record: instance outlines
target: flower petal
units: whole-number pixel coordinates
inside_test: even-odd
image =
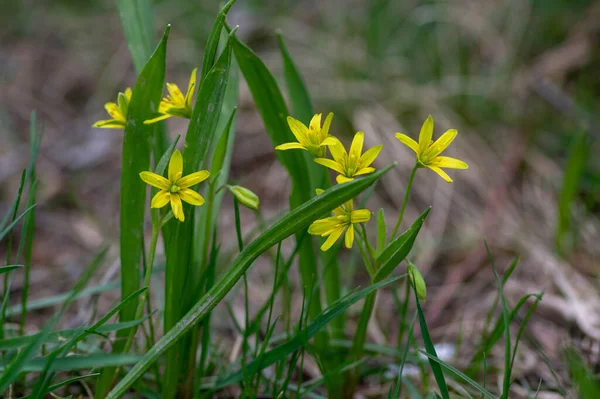
[[[420,132],[418,144],[419,144],[419,150],[418,154],[422,155],[428,148],[431,141],[434,128],[434,120],[430,114],[423,124]]]
[[[132,89],[129,87],[127,87],[124,93],[125,96],[128,101],[128,103],[131,99],[132,93]]]
[[[337,241],[344,231],[346,227],[344,226],[333,230],[327,239],[320,248],[322,251],[326,251],[331,248],[336,241]]]
[[[188,107],[191,111],[192,107],[192,100],[196,83],[196,80],[197,68],[196,68],[192,71],[188,85],[188,88],[186,94],[185,101],[186,107]]]
[[[335,161],[341,164],[345,164],[348,155],[343,145],[340,140],[335,137],[331,136],[335,141],[337,143],[333,144],[332,144],[328,147],[331,153],[331,154]]]
[[[355,179],[352,177],[347,177],[343,175],[339,175],[336,177],[336,181],[339,185],[340,184],[347,182],[352,181]]]
[[[181,200],[179,195],[177,194],[172,194],[170,197],[171,206],[172,208],[173,214],[176,218],[182,222],[184,222],[185,218],[184,214]]]
[[[170,193],[166,190],[161,190],[154,196],[151,202],[151,208],[161,208],[169,203],[170,199]]]
[[[445,180],[446,182],[450,183],[454,182],[453,181],[447,173],[446,173],[440,168],[439,167],[426,165],[427,167],[435,172]]]
[[[320,132],[321,128],[321,120],[322,114],[315,114],[312,118],[308,127],[316,133]]]
[[[121,121],[115,120],[99,120],[92,125],[92,127],[99,128],[112,128],[121,129],[125,128],[125,123]]]
[[[169,190],[171,185],[169,181],[164,177],[149,171],[145,171],[140,173],[140,178],[146,183],[154,187],[159,188],[163,190]]]
[[[363,223],[369,221],[371,217],[371,212],[367,209],[358,209],[360,210],[356,210],[351,213],[351,223]]]
[[[464,169],[468,169],[468,165],[464,161],[454,158],[442,156],[439,156],[434,159],[427,165],[432,166],[436,166],[441,168]]]
[[[353,157],[358,160],[361,156],[364,140],[364,133],[362,132],[357,132],[354,137],[349,151],[348,153],[349,157],[355,156]]]
[[[458,133],[456,129],[451,129],[446,132],[428,148],[426,152],[422,154],[422,159],[425,163],[428,161],[432,160],[448,147],[455,138]]]
[[[404,134],[400,133],[396,133],[395,136],[399,141],[407,146],[415,152],[415,154],[419,155],[419,145],[415,140],[408,136]]]
[[[337,217],[328,217],[326,218],[317,220],[310,225],[308,231],[310,234],[317,235],[324,235],[328,233],[339,225],[340,221]]]
[[[185,99],[181,91],[177,85],[173,83],[166,83],[166,85],[170,95],[170,103],[175,106],[181,107],[185,106]]]
[[[362,168],[355,172],[354,174],[355,176],[368,174],[373,173],[376,169],[373,167],[365,167],[367,168]]]
[[[168,179],[173,183],[178,180],[181,175],[183,171],[183,159],[182,155],[180,151],[176,149],[171,156],[168,168]]]
[[[301,149],[306,150],[306,147],[303,145],[299,143],[295,142],[289,142],[291,143],[286,143],[279,145],[275,147],[275,150],[282,150],[297,149]]]
[[[323,142],[327,139],[329,135],[329,131],[331,123],[332,123],[333,113],[330,112],[327,116],[323,124],[323,126],[321,130],[321,140],[319,141]]]
[[[288,116],[287,119],[288,124],[292,132],[299,143],[306,144],[308,141],[308,128],[301,122],[297,120],[290,116]]]
[[[169,118],[173,116],[174,115],[166,114],[165,114],[158,117],[151,119],[145,120],[143,123],[147,125],[148,124],[152,124]]]
[[[192,205],[196,206],[200,206],[204,204],[205,202],[204,198],[198,193],[195,191],[191,189],[187,188],[182,188],[178,193],[181,199],[182,200]]]
[[[107,102],[104,107],[106,111],[113,119],[121,121],[125,121],[123,117],[122,116],[120,109],[118,105],[112,102]]]
[[[332,146],[337,144],[339,142],[334,137],[330,136],[326,138],[320,143],[320,147],[327,146]]]
[[[352,248],[353,243],[354,239],[354,226],[351,224],[348,228],[345,235],[345,244],[348,249]]]
[[[344,174],[345,172],[341,165],[335,161],[327,158],[317,158],[313,160],[319,164],[329,168],[339,173]]]
[[[201,170],[190,174],[179,179],[176,184],[181,188],[187,188],[197,184],[207,179],[211,174],[206,170]]]
[[[378,145],[371,148],[364,153],[361,157],[361,165],[360,163],[361,168],[365,168],[372,164],[379,154],[383,148],[383,145]]]

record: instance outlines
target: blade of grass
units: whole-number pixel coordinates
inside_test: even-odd
[[[54,372],[104,368],[122,366],[136,364],[143,357],[139,355],[126,354],[96,353],[91,355],[74,355],[54,360],[50,371]],[[42,372],[45,368],[47,357],[42,357],[27,361],[21,368],[21,372]],[[0,371],[3,371],[3,365],[0,365]]]
[[[213,287],[200,299],[177,325],[157,342],[144,356],[143,360],[138,363],[119,383],[111,392],[108,397],[114,399],[121,396],[162,354],[171,347],[197,323],[201,320],[217,305],[239,280],[246,271],[260,255],[276,244],[298,231],[308,226],[312,222],[348,200],[355,197],[361,192],[379,179],[395,165],[391,165],[366,177],[328,189],[323,194],[308,201],[290,212],[279,220],[248,245],[238,256]]]
[[[15,225],[31,211],[35,208],[36,204],[34,204],[30,206],[22,213],[12,222],[2,231],[0,233],[0,241],[10,232],[11,232]]]
[[[361,299],[380,288],[396,281],[402,277],[396,277],[371,285],[364,289],[355,291],[341,298],[322,312],[311,324],[297,333],[288,341],[265,353],[262,358],[257,359],[246,366],[249,373],[255,373],[261,368],[265,368],[286,357],[290,354],[306,345],[311,338],[319,331],[323,329],[327,324],[339,314]],[[223,379],[216,382],[214,389],[220,389],[237,382],[243,378],[242,371],[238,370]]]
[[[150,168],[150,142],[154,130],[153,126],[142,123],[153,116],[152,104],[160,104],[165,74],[167,40],[171,26],[167,26],[159,45],[145,65],[136,82],[129,105],[122,150],[121,194],[120,203],[120,247],[121,269],[121,298],[126,298],[140,288],[140,264],[144,243],[144,218],[146,206],[146,184],[140,178],[139,173]],[[104,369],[96,387],[96,398],[103,399],[113,382],[114,370]],[[122,310],[119,315],[122,322],[135,319],[137,300],[129,303]],[[126,342],[118,339],[113,347],[113,352],[117,353],[123,351]],[[127,336],[127,330],[117,334],[121,338]]]
[[[25,266],[21,265],[6,265],[8,266],[4,266],[0,267],[0,274],[3,274],[16,269],[22,268]]]
[[[218,14],[212,28],[207,41],[203,58],[201,74],[202,76],[201,82],[206,77],[215,63],[217,56],[219,41],[227,14],[236,0],[229,0],[223,7]]]

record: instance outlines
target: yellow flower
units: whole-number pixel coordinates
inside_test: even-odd
[[[188,85],[188,89],[185,97],[177,85],[173,83],[167,83],[166,85],[169,92],[168,96],[162,99],[159,106],[158,112],[163,115],[152,119],[144,121],[144,124],[151,124],[175,116],[190,119],[192,114],[193,105],[192,104],[192,100],[196,83],[196,78],[197,68],[192,71]]]
[[[371,216],[371,211],[364,209],[354,210],[353,204],[353,200],[350,200],[333,210],[334,216],[328,217],[323,219],[317,220],[310,225],[308,231],[310,234],[328,237],[321,247],[321,251],[327,251],[340,237],[345,232],[345,244],[347,248],[351,248],[353,244],[355,231],[354,224],[367,222]],[[317,196],[324,190],[317,189]]]
[[[105,109],[107,112],[113,119],[107,120],[100,120],[94,123],[91,127],[104,128],[117,128],[115,129],[125,128],[127,119],[128,108],[132,93],[132,89],[127,88],[124,93],[119,92],[118,97],[117,104],[108,101],[105,105]]]
[[[432,137],[434,126],[434,121],[430,115],[422,126],[419,137],[418,143],[408,136],[400,133],[396,133],[395,137],[402,143],[409,147],[416,153],[419,167],[426,167],[434,171],[444,179],[448,183],[454,182],[441,168],[468,169],[468,165],[463,161],[453,158],[439,155],[447,148],[458,134],[457,130],[451,129],[445,132],[437,141],[433,142]]]
[[[384,145],[378,145],[371,148],[361,155],[364,141],[364,132],[358,132],[354,137],[348,154],[340,140],[333,138],[337,142],[329,147],[334,160],[323,158],[316,158],[314,161],[339,173],[336,179],[337,183],[341,183],[354,180],[355,176],[367,174],[374,172],[375,168],[370,166],[379,154]]]
[[[205,201],[203,197],[195,191],[189,188],[203,181],[210,176],[209,171],[203,170],[182,177],[183,167],[183,159],[179,150],[175,150],[170,159],[168,170],[168,179],[162,176],[149,171],[141,172],[140,176],[143,181],[152,186],[161,189],[152,199],[151,204],[151,208],[160,208],[166,205],[170,202],[174,216],[182,222],[184,221],[184,215],[181,200],[195,206],[199,206],[203,205]]]
[[[325,157],[326,147],[332,145],[336,144],[335,138],[329,135],[329,130],[334,113],[329,113],[322,127],[321,126],[321,120],[322,114],[318,114],[314,115],[308,128],[301,122],[289,116],[287,118],[288,124],[297,141],[279,145],[274,148],[277,150],[302,149],[307,151],[316,157]]]

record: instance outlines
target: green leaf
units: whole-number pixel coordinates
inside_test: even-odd
[[[218,47],[222,29],[224,25],[225,19],[229,10],[235,2],[237,0],[229,0],[223,7],[218,14],[212,28],[206,43],[202,66],[202,75],[201,82],[206,77],[213,66],[217,57]]]
[[[36,204],[34,204],[30,206],[20,215],[2,231],[0,233],[0,241],[7,235],[22,218],[35,208]]]
[[[290,354],[308,344],[308,341],[318,332],[325,328],[328,323],[351,306],[361,299],[376,291],[378,289],[394,282],[401,278],[401,275],[369,286],[361,290],[357,290],[341,298],[332,304],[326,309],[309,325],[297,333],[288,341],[279,345],[247,365],[246,368],[249,373],[256,373],[260,369],[268,367],[276,362],[284,359]],[[221,381],[217,381],[214,389],[221,389],[242,380],[243,376],[242,369],[231,374]]]
[[[133,384],[158,358],[201,320],[222,300],[259,256],[273,246],[298,231],[304,228],[317,219],[360,193],[379,179],[395,165],[391,165],[375,173],[354,181],[334,186],[317,197],[310,200],[288,213],[253,241],[242,251],[212,288],[194,305],[190,311],[145,354],[143,359],[127,374],[111,392],[108,397],[112,399],[116,399],[125,393]]]
[[[392,241],[388,245],[377,257],[377,264],[380,264],[374,279],[376,281],[381,281],[391,274],[396,267],[401,263],[411,250],[424,221],[430,211],[430,207],[419,216],[408,230]]]
[[[314,114],[313,108],[308,91],[300,73],[293,61],[289,52],[286,46],[282,35],[278,32],[277,37],[280,50],[283,59],[284,75],[287,87],[292,110],[296,119],[304,122],[307,126]]]
[[[111,367],[115,367],[134,364],[140,361],[143,356],[130,354],[113,354],[101,352],[90,355],[77,355],[56,359],[49,370],[53,372],[64,371],[70,371],[88,369],[93,369]],[[28,361],[22,366],[21,371],[26,372],[42,372],[45,368],[47,357],[43,357],[33,359]],[[4,372],[5,366],[0,364],[0,371]]]
[[[386,226],[384,213],[384,209],[380,208],[377,214],[377,233],[376,254],[379,255],[383,251],[387,238]]]
[[[0,274],[3,274],[19,268],[23,268],[25,266],[21,265],[6,265],[8,266],[4,266],[0,267]]]

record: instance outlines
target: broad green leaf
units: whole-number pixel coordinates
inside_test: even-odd
[[[249,373],[256,373],[261,368],[265,368],[279,361],[284,359],[289,355],[307,344],[310,339],[319,331],[326,327],[327,324],[337,316],[361,299],[371,294],[380,288],[396,281],[401,277],[399,276],[371,285],[361,290],[357,290],[341,298],[326,309],[308,326],[296,334],[288,341],[277,346],[246,366]],[[229,375],[223,380],[217,382],[214,389],[220,389],[240,381],[243,377],[241,370]]]
[[[393,271],[404,259],[408,254],[412,248],[423,223],[431,208],[428,208],[419,216],[408,230],[392,241],[388,245],[377,257],[377,264],[380,265],[375,276],[375,281],[381,281],[390,275]]]
[[[273,246],[298,231],[306,227],[311,223],[360,193],[379,179],[395,165],[391,165],[375,173],[354,181],[334,186],[318,196],[308,201],[290,212],[280,219],[253,241],[242,251],[212,288],[194,305],[190,311],[145,354],[143,359],[127,374],[111,392],[108,397],[112,399],[116,399],[125,393],[140,376],[166,351],[208,314],[222,300],[259,256]]]
[[[144,218],[146,207],[146,196],[147,186],[138,175],[142,172],[150,169],[150,146],[155,127],[142,123],[152,117],[161,99],[165,74],[167,40],[171,26],[167,26],[159,45],[145,65],[135,84],[129,106],[123,142],[122,161],[120,213],[121,298],[125,298],[140,288],[140,266],[144,241]],[[102,399],[112,384],[113,370],[104,369],[96,387],[96,397]],[[127,304],[119,314],[121,322],[134,320],[137,307],[137,299]],[[113,353],[124,350],[125,340],[117,340],[113,346]],[[118,333],[118,337],[127,336],[126,330]]]

